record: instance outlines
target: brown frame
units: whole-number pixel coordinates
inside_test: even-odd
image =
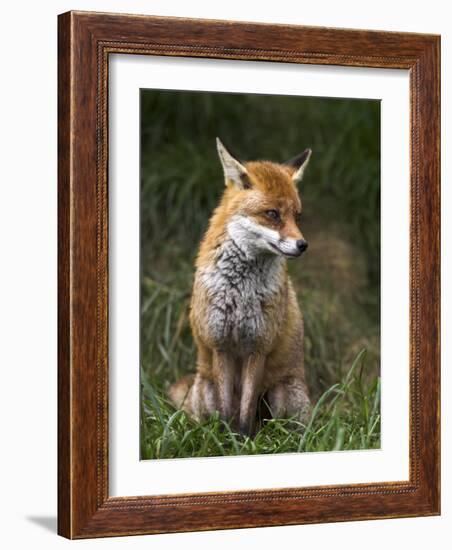
[[[439,113],[440,37],[432,35],[323,28],[81,12],[69,12],[59,16],[58,107],[58,208],[59,212],[58,275],[59,308],[58,323],[58,459],[58,533],[73,538],[295,524],[379,518],[437,515],[440,509],[439,338],[439,282],[440,132]],[[136,497],[109,497],[108,492],[108,129],[108,61],[110,53],[180,56],[406,69],[410,70],[411,137],[410,308],[410,480],[399,482],[201,494]]]

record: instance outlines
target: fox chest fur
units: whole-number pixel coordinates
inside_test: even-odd
[[[198,326],[204,335],[217,348],[230,350],[237,356],[253,353],[257,348],[261,350],[270,347],[282,322],[286,290],[286,273],[284,263],[280,258],[270,255],[261,255],[257,257],[249,257],[232,239],[228,239],[219,249],[212,264],[199,269],[196,278],[197,295],[202,304]]]

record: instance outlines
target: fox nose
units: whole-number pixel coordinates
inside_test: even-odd
[[[306,240],[302,239],[298,240],[297,239],[296,245],[300,253],[302,253],[308,248],[308,244]]]

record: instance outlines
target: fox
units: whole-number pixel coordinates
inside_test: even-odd
[[[189,318],[193,337],[197,350],[196,373],[184,377],[169,387],[169,396],[175,407],[180,408],[197,421],[201,421],[217,411],[221,419],[236,427],[241,434],[251,436],[255,433],[259,404],[264,397],[272,418],[293,418],[305,422],[311,406],[305,375],[303,343],[304,335],[303,317],[287,267],[287,260],[298,258],[307,250],[308,244],[301,230],[302,205],[298,189],[311,156],[311,149],[307,149],[283,164],[265,160],[243,162],[232,155],[218,137],[216,141],[218,155],[224,172],[225,187],[221,200],[211,216],[207,229],[201,241],[196,259]]]

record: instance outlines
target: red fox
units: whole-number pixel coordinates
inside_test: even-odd
[[[286,259],[298,257],[309,247],[300,229],[301,204],[296,184],[301,181],[311,155],[309,148],[283,165],[267,161],[238,162],[217,137],[217,147],[224,173],[226,188],[219,205],[213,213],[199,250],[191,301],[190,322],[197,349],[197,370],[195,375],[187,376],[170,386],[169,395],[174,404],[199,421],[218,410],[221,418],[237,426],[242,435],[254,434],[259,397],[265,396],[273,418],[294,416],[302,420],[306,418],[310,404],[305,378],[303,348],[303,320],[292,283],[288,275]]]

